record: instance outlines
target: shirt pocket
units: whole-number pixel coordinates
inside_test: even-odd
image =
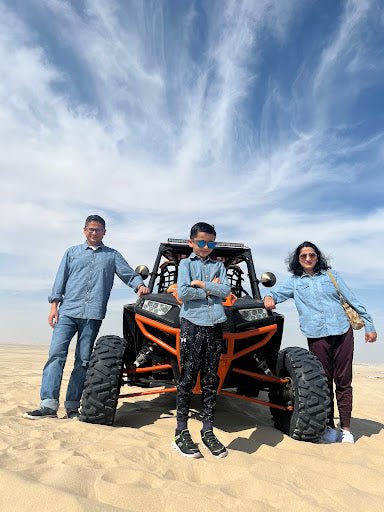
[[[311,288],[309,284],[304,282],[305,283],[301,282],[296,285],[296,292],[299,298],[303,301],[304,301],[310,297],[311,293]]]

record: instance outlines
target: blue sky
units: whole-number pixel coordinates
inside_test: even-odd
[[[247,1],[121,0],[0,0],[0,169],[1,175],[0,318],[3,343],[50,343],[47,297],[61,256],[67,247],[81,242],[84,217],[99,212],[108,221],[105,242],[121,251],[133,267],[142,262],[152,266],[159,242],[171,237],[187,237],[190,225],[201,219],[215,224],[220,240],[241,241],[252,247],[257,272],[274,271],[280,281],[288,276],[284,261],[289,251],[306,239],[316,242],[374,317],[378,332],[383,332],[383,300],[384,264],[381,252],[384,220],[383,195],[384,125],[384,8],[381,0],[251,0]],[[121,334],[121,306],[134,298],[132,292],[116,281],[102,333]],[[286,315],[285,345],[305,346],[293,304],[287,302],[278,309]],[[362,333],[356,333],[356,361],[384,361],[381,338],[374,346],[365,346]]]

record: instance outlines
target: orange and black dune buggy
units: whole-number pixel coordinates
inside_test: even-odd
[[[328,389],[321,364],[308,350],[298,347],[290,347],[280,350],[284,319],[281,314],[265,310],[258,285],[273,286],[276,280],[272,273],[267,272],[257,278],[250,249],[239,243],[218,243],[210,257],[220,259],[226,266],[231,292],[224,303],[227,320],[224,324],[223,350],[219,366],[219,394],[248,401],[269,407],[276,427],[294,439],[317,442],[325,431],[329,409]],[[187,240],[169,239],[167,243],[161,243],[152,273],[143,264],[136,269],[145,279],[149,277],[150,293],[138,299],[136,303],[125,305],[123,315],[123,338],[116,336],[103,336],[97,340],[90,360],[81,403],[80,420],[92,423],[112,425],[114,420],[119,398],[166,393],[175,393],[180,371],[180,326],[179,319],[180,303],[177,296],[178,263],[192,252]],[[193,393],[201,393],[199,379]],[[258,398],[261,391],[268,392],[263,394],[264,399]],[[135,392],[128,388],[136,386]],[[137,393],[137,386],[141,387],[141,391]]]

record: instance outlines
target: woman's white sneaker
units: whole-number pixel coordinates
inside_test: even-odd
[[[354,437],[352,433],[350,431],[346,430],[342,430],[341,433],[341,437],[340,442],[343,443],[347,443],[354,444]]]

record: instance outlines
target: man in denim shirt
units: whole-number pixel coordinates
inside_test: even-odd
[[[178,271],[178,296],[182,303],[180,315],[180,358],[181,372],[177,392],[177,423],[175,437],[172,446],[183,456],[195,458],[202,457],[198,447],[192,440],[187,425],[189,410],[193,390],[200,370],[201,382],[203,414],[203,426],[201,433],[203,443],[215,457],[225,457],[228,453],[224,445],[218,440],[213,432],[214,413],[219,379],[217,375],[223,340],[221,324],[226,318],[222,301],[230,292],[225,268],[222,262],[211,260],[209,256],[215,246],[216,233],[214,227],[204,222],[199,222],[191,228],[189,244],[193,251],[189,258],[181,260]]]
[[[106,232],[104,219],[97,215],[90,215],[85,222],[84,232],[86,243],[68,248],[62,260],[49,299],[51,308],[48,318],[49,325],[54,329],[47,363],[44,365],[40,394],[41,400],[40,409],[24,413],[24,417],[33,420],[57,416],[62,375],[71,339],[77,333],[77,341],[74,366],[69,381],[65,403],[67,418],[77,418],[80,401],[90,357],[96,337],[106,313],[107,304],[113,284],[115,273],[125,283],[141,295],[149,292],[140,276],[135,273],[119,252],[104,245],[102,240]]]

